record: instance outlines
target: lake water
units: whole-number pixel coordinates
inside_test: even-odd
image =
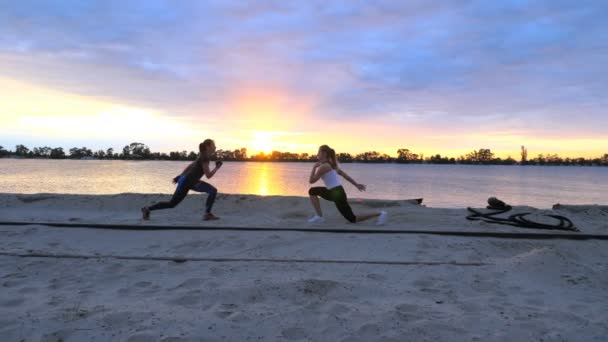
[[[513,166],[443,165],[358,164],[342,164],[341,167],[356,180],[368,185],[368,192],[360,192],[343,180],[349,197],[385,199],[406,199],[423,197],[427,205],[437,207],[462,207],[483,205],[488,197],[495,196],[511,204],[528,205],[547,209],[557,202],[571,204],[608,204],[608,168],[597,167]],[[0,159],[0,193],[61,193],[84,194],[111,194],[128,192],[145,193],[172,193],[174,189],[171,179],[183,170],[188,162],[161,161],[33,160]],[[224,193],[307,196],[308,178],[312,163],[281,163],[227,162],[210,182]]]

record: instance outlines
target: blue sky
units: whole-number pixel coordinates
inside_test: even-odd
[[[539,153],[608,153],[608,118],[606,114],[608,81],[608,1],[163,1],[0,1],[0,78],[57,92],[57,102],[65,94],[153,112],[155,116],[193,128],[183,140],[177,132],[166,137],[149,135],[133,127],[132,136],[87,134],[86,138],[69,132],[45,134],[43,130],[30,128],[21,119],[18,129],[0,128],[0,145],[11,146],[20,141],[33,144],[120,146],[133,140],[143,140],[158,149],[185,148],[201,137],[218,136],[230,149],[249,143],[248,131],[267,131],[274,141],[274,148],[308,149],[326,141],[345,149],[390,151],[399,147],[456,154],[471,148],[490,147],[502,154],[513,153],[525,142]],[[247,114],[235,109],[251,103],[239,99],[254,97],[267,104],[259,112]],[[16,106],[0,110],[3,118],[25,116],[27,108]],[[263,120],[263,128],[252,124]],[[272,106],[273,114],[263,112]]]

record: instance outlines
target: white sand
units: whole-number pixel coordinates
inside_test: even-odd
[[[419,235],[368,235],[283,232],[189,231],[117,231],[74,228],[54,228],[37,226],[0,226],[0,336],[2,341],[205,341],[288,340],[313,341],[405,341],[410,340],[477,341],[605,341],[608,333],[608,241],[536,240],[515,240]],[[140,224],[138,208],[161,198],[157,195],[128,195],[108,196],[38,195],[0,195],[0,221],[11,220]],[[180,208],[153,213],[151,224],[306,227],[305,220],[311,212],[306,198],[287,197],[221,196],[214,211],[223,220],[211,223],[200,221],[201,196],[190,196]],[[391,216],[388,228],[482,231],[526,231],[466,221],[464,209],[432,209],[399,202],[355,201],[355,212],[387,206]],[[608,233],[608,212],[601,207],[560,211],[579,225],[584,233]],[[375,227],[373,222],[354,226],[346,223],[329,204],[324,206],[328,221],[323,227]],[[62,258],[17,257],[26,254],[54,255]],[[190,258],[197,259],[179,263],[162,258]]]
[[[221,220],[213,222],[205,222],[201,221],[205,195],[189,195],[176,209],[154,211],[150,222],[142,222],[140,208],[162,200],[168,200],[170,195],[144,194],[95,195],[72,195],[40,194],[28,195],[0,194],[0,220],[89,223],[182,225],[209,226],[299,228],[311,227],[306,221],[314,214],[308,198],[288,196],[219,195],[213,211]],[[466,209],[429,208],[413,204],[413,201],[366,200],[350,199],[355,214],[388,210],[390,219],[384,229],[412,229],[521,232],[547,232],[542,230],[530,230],[468,221]],[[539,210],[528,207],[516,207],[510,214],[518,212],[534,212],[533,218],[540,219],[538,215],[550,213],[566,215],[585,233],[608,233],[608,206],[574,206],[562,205],[563,209],[557,210]],[[332,203],[321,200],[327,222],[319,227],[342,228],[376,228],[375,219],[353,225],[347,222],[337,211]],[[485,206],[484,202],[478,205]]]

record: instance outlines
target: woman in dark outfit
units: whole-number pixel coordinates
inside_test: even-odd
[[[174,194],[170,201],[166,202],[160,202],[149,207],[142,208],[142,216],[144,220],[149,220],[151,211],[176,207],[186,196],[190,190],[207,193],[206,209],[203,220],[215,220],[220,219],[211,213],[211,210],[217,194],[217,189],[209,183],[200,180],[204,174],[208,179],[212,178],[222,165],[222,161],[217,161],[214,170],[209,169],[210,158],[214,155],[216,148],[214,141],[210,139],[207,139],[199,145],[199,155],[196,160],[186,167],[182,173],[173,179],[177,186]]]

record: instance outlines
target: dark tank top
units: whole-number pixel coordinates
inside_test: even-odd
[[[189,170],[190,171],[183,176],[185,176],[184,185],[190,187],[197,183],[201,179],[204,174],[204,172],[202,164],[209,161],[209,158],[200,156],[195,160],[193,167]]]

